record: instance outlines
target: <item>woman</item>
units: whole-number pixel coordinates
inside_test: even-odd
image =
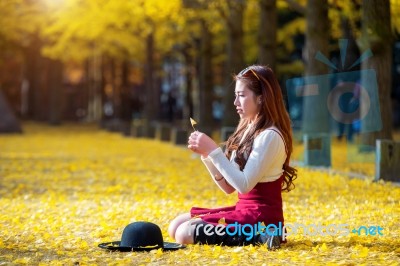
[[[233,229],[232,225],[252,225],[257,224],[283,226],[284,219],[283,215],[281,191],[289,191],[294,187],[293,180],[297,177],[296,170],[289,165],[290,156],[292,152],[292,134],[289,116],[284,104],[282,93],[278,82],[272,70],[268,67],[253,65],[240,72],[234,79],[236,80],[234,105],[240,117],[240,121],[235,131],[226,144],[225,154],[219,146],[209,137],[203,133],[196,131],[191,134],[188,141],[188,148],[201,155],[202,160],[219,188],[227,194],[238,191],[238,201],[235,206],[212,209],[193,207],[189,213],[182,214],[174,219],[169,226],[169,234],[178,242],[184,244],[198,243],[205,244],[240,245],[266,243],[270,249],[279,247],[281,238],[277,233],[269,233],[255,234],[251,239],[247,235],[220,230],[218,234],[211,230],[221,227],[221,220],[226,225],[226,229]],[[247,231],[252,228],[247,226]]]

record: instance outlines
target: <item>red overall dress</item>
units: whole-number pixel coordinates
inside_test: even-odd
[[[284,222],[281,191],[282,187],[283,175],[280,178],[272,182],[268,182],[258,183],[252,190],[245,194],[238,193],[238,202],[233,206],[212,209],[196,207],[192,207],[190,212],[192,217],[200,217],[204,222],[217,225],[221,218],[224,218],[226,224],[233,224],[236,222],[239,224],[249,224],[253,225],[259,222],[264,222],[265,226],[272,224],[279,225],[279,221],[283,227]]]

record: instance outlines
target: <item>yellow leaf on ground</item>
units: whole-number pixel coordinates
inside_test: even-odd
[[[218,224],[226,225],[226,222],[224,217],[223,217],[218,220]]]
[[[13,263],[18,264],[26,264],[30,263],[30,258],[28,257],[23,257],[25,258],[20,258],[13,261]]]

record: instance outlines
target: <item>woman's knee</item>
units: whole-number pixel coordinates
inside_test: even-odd
[[[178,226],[178,227],[175,233],[175,241],[181,244],[192,244],[194,243],[194,239],[195,223],[191,222],[192,221],[187,221]]]
[[[178,215],[170,224],[168,230],[169,236],[175,239],[176,232],[178,227],[183,223],[188,221],[192,218],[191,217],[190,213],[183,213],[185,214]]]

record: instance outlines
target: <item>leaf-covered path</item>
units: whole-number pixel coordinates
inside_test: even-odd
[[[189,265],[280,265],[284,264],[317,265],[400,265],[400,188],[390,184],[378,183],[304,169],[300,169],[295,191],[284,194],[284,211],[287,224],[302,224],[309,228],[320,225],[325,226],[346,225],[350,232],[343,236],[306,235],[299,231],[288,238],[288,242],[279,250],[271,252],[264,247],[230,247],[190,245],[185,249],[174,252],[153,251],[148,253],[113,253],[99,249],[97,245],[102,242],[119,240],[124,226],[134,221],[152,221],[161,227],[165,241],[173,241],[167,234],[168,223],[177,215],[187,211],[194,205],[209,207],[235,204],[236,195],[227,196],[216,188],[199,159],[184,148],[153,140],[127,138],[118,134],[102,131],[94,126],[80,126],[72,125],[55,128],[30,124],[25,126],[25,135],[0,135],[0,265],[26,264],[31,265],[137,265],[142,264],[165,265],[174,264]],[[350,231],[361,226],[380,226],[383,230],[383,236],[366,236],[363,230],[360,235]]]

